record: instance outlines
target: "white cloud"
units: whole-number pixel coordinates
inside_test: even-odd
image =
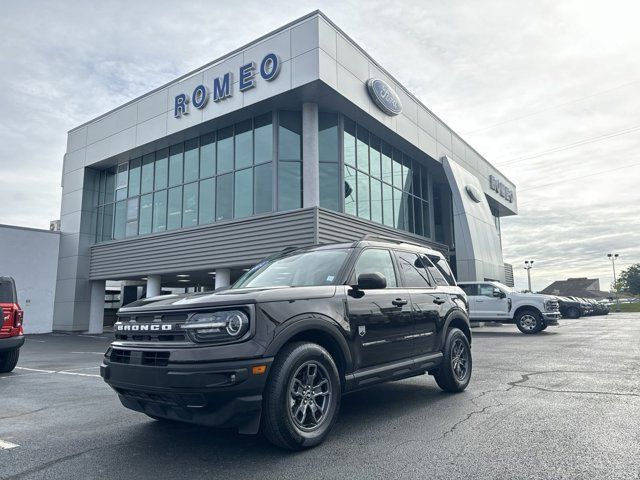
[[[384,2],[322,1],[320,8],[440,117],[467,140],[519,186],[520,216],[503,219],[504,260],[514,262],[519,286],[524,286],[524,273],[519,267],[525,258],[535,258],[534,280],[537,288],[569,275],[598,276],[606,287],[611,277],[605,254],[612,249],[621,253],[621,266],[640,260],[640,221],[638,217],[640,166],[613,170],[640,161],[640,130],[608,139],[515,162],[511,161],[575,142],[640,125],[640,54],[640,37],[637,33],[640,3],[632,1],[449,1]],[[48,220],[59,217],[61,165],[68,130],[319,7],[317,3],[276,1],[223,4],[201,1],[181,2],[149,1],[58,2],[28,1],[4,3],[0,23],[4,38],[0,48],[0,172],[0,222],[46,227]]]

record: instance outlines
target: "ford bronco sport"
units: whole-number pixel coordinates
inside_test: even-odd
[[[100,375],[118,394],[122,405],[159,420],[173,420],[217,426],[237,426],[242,434],[261,431],[272,443],[295,451],[322,443],[336,421],[342,394],[374,384],[430,373],[445,392],[460,392],[467,387],[472,373],[471,340],[466,297],[456,283],[443,255],[425,247],[367,235],[357,242],[286,250],[259,263],[228,288],[203,293],[161,296],[141,300],[118,310],[114,341],[104,356]]]

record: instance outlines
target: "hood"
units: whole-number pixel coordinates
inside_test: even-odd
[[[211,292],[184,294],[163,295],[139,300],[122,307],[118,312],[131,312],[182,309],[198,309],[206,307],[263,303],[268,302],[302,300],[334,297],[336,290],[336,286],[313,286],[311,287],[285,287],[251,288],[232,289],[227,287]]]

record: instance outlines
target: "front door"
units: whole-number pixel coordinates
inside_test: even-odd
[[[508,300],[494,295],[501,292],[493,284],[478,284],[478,295],[474,298],[475,311],[478,312],[471,315],[480,319],[493,320],[507,317],[508,311]]]
[[[349,320],[352,329],[356,334],[356,360],[357,369],[407,358],[412,355],[412,335],[413,325],[409,292],[404,288],[399,287],[399,282],[391,254],[387,249],[369,248],[363,250],[356,262],[350,283],[355,284],[360,273],[380,273],[386,277],[387,287],[382,289],[361,290],[347,287],[347,308]]]

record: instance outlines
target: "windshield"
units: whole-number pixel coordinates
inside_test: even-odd
[[[290,287],[311,286],[332,285],[336,281],[339,270],[349,254],[349,249],[329,249],[327,250],[318,250],[296,253],[274,259],[268,259],[260,263],[242,276],[231,288],[280,287],[285,286]]]

